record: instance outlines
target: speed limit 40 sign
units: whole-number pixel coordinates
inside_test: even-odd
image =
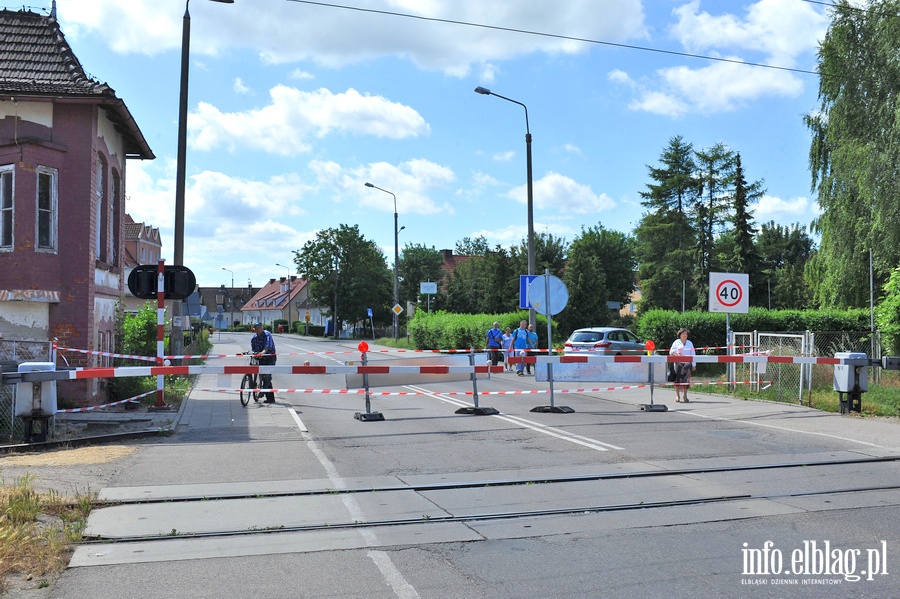
[[[710,273],[709,296],[709,311],[725,313],[747,313],[749,309],[749,275],[732,273]]]

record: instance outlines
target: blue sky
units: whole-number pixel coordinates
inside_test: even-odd
[[[817,76],[615,46],[308,4],[291,0],[237,0],[232,4],[193,0],[184,260],[202,286],[230,285],[232,269],[235,285],[258,284],[287,273],[282,267],[318,230],[351,223],[383,249],[390,267],[393,259],[393,198],[363,185],[367,181],[396,194],[401,249],[406,242],[451,249],[462,237],[484,235],[490,244],[516,245],[526,237],[525,117],[521,106],[473,92],[477,85],[526,104],[533,141],[535,230],[572,240],[583,228],[598,225],[630,233],[642,214],[639,194],[648,185],[647,165],[655,166],[670,138],[678,134],[701,150],[720,142],[741,154],[747,180],[762,180],[767,193],[755,210],[756,221],[807,225],[818,214],[807,167],[810,136],[801,117],[817,108]],[[817,46],[828,25],[825,6],[801,0],[490,0],[346,0],[338,3],[350,6],[813,71]],[[57,0],[58,21],[88,75],[111,85],[129,108],[158,159],[128,162],[127,209],[134,219],[160,227],[167,261],[173,258],[174,195],[183,0]],[[49,10],[50,0],[31,6]]]

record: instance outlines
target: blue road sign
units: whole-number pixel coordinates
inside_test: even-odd
[[[540,275],[520,275],[520,281],[519,298],[520,300],[519,309],[528,309],[531,307],[528,301],[528,287],[532,281]]]

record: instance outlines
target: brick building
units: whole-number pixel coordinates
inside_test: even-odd
[[[115,350],[115,309],[125,287],[124,244],[126,165],[128,159],[154,159],[154,155],[124,102],[108,84],[89,78],[67,42],[57,22],[54,9],[47,16],[26,10],[0,10],[0,335],[7,339],[59,340],[61,346],[104,351]],[[96,380],[69,383],[63,392],[85,404],[105,398],[103,384]],[[70,363],[86,360],[81,355],[71,355]]]

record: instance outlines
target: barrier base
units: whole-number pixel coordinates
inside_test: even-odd
[[[465,407],[459,409],[454,412],[457,414],[480,415],[496,415],[500,413],[499,411],[493,408],[489,407]]]
[[[535,407],[530,410],[532,412],[538,412],[561,413],[574,413],[574,409],[567,406],[551,406],[539,406]]]
[[[644,411],[657,412],[666,412],[668,409],[666,405],[662,404],[640,404],[640,409]]]
[[[381,421],[385,420],[383,414],[379,412],[359,413],[355,413],[354,418],[362,421]]]
[[[161,406],[153,405],[148,406],[148,412],[167,411],[174,411],[175,407],[171,405],[165,404]]]

